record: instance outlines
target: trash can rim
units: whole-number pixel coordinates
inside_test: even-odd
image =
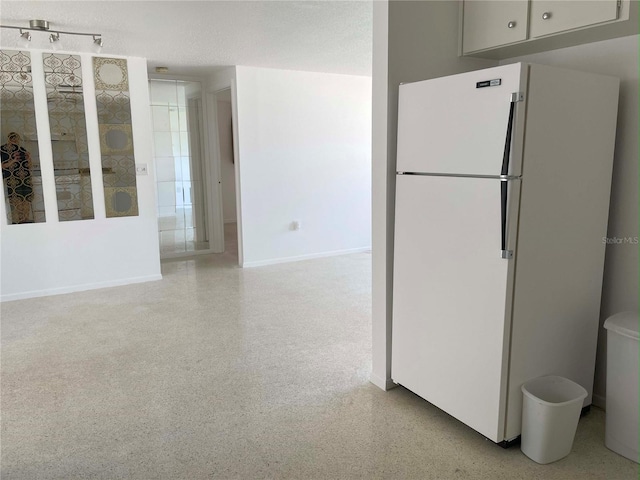
[[[627,311],[629,312],[621,312],[613,315],[606,319],[603,327],[609,331],[613,331],[624,336],[638,340],[640,337],[639,333],[640,327],[640,321],[638,312]]]
[[[522,393],[527,396],[527,397],[540,403],[552,407],[559,407],[573,403],[579,400],[582,401],[588,396],[587,390],[579,384],[565,377],[554,375],[547,375],[530,379],[521,386]],[[561,402],[551,402],[541,398],[527,390],[527,385],[539,381],[544,379],[548,380],[557,379],[563,382],[572,384],[579,388],[581,394],[569,400]]]

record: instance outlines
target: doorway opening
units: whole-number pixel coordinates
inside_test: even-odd
[[[233,142],[234,141],[232,115],[231,89],[229,88],[215,93],[217,133],[219,155],[222,209],[224,228],[224,253],[238,258],[237,200],[236,189],[236,171]]]

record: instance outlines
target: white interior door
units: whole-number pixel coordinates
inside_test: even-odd
[[[397,179],[392,342],[392,379],[404,386],[496,442],[503,440],[506,377],[508,326],[505,319],[509,261],[500,257],[501,222],[500,209],[500,181],[494,179],[455,177],[400,175]]]
[[[397,172],[418,172],[448,174],[499,175],[504,152],[512,93],[523,91],[526,77],[523,73],[526,67],[519,63],[402,85],[399,90]],[[510,175],[520,175],[520,160],[516,155],[511,162]],[[519,115],[516,119],[518,125],[523,118]],[[520,134],[519,129],[514,133],[516,137]]]
[[[202,135],[202,102],[200,96],[196,98],[187,98],[187,120],[190,150],[189,163],[191,175],[191,183],[192,207],[194,231],[194,240],[197,245],[205,245],[208,249],[208,231],[207,220],[209,216],[207,209],[208,203],[206,199],[206,185],[204,173],[204,161]]]

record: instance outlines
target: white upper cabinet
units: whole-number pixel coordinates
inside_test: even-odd
[[[463,0],[461,12],[461,49],[463,55],[481,53],[477,55],[489,58],[503,58],[595,41],[638,33],[638,0]]]
[[[618,19],[618,0],[578,0],[574,1],[558,0],[531,0],[530,31],[532,38],[552,34]]]
[[[528,1],[511,1],[507,2],[498,0],[487,1],[483,0],[466,0],[464,4],[463,39],[463,49],[465,53],[526,40],[527,33]]]

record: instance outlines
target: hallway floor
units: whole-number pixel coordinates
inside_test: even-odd
[[[581,420],[571,456],[547,466],[537,465],[515,448],[502,449],[402,387],[384,393],[368,381],[371,361],[371,255],[356,254],[249,269],[237,269],[235,256],[223,254],[163,263],[163,281],[5,303],[2,307],[2,426],[1,479],[355,479],[586,479],[629,480],[638,478],[638,465],[604,448],[604,412],[596,408]]]

